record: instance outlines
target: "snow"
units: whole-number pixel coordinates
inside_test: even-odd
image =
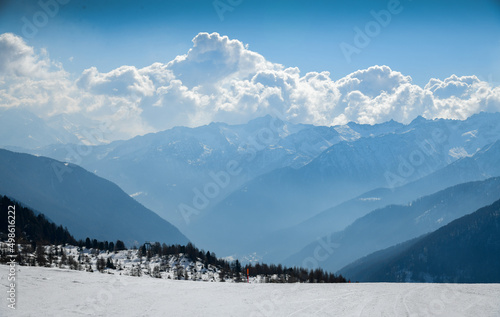
[[[450,149],[448,154],[455,159],[459,159],[465,157],[471,157],[472,155],[468,153],[464,147],[455,147]]]
[[[360,201],[378,201],[382,199],[378,197],[367,197],[365,198],[359,198]]]
[[[19,267],[16,276],[16,288],[17,307],[15,311],[8,309],[6,299],[0,307],[0,316],[11,316],[498,316],[500,312],[500,284],[389,284],[383,283],[363,284],[271,284],[221,283],[181,281],[73,271],[55,268]],[[0,265],[0,284],[4,295],[8,284],[7,277],[9,266]]]

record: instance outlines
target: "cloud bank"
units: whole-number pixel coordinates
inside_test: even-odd
[[[432,78],[425,87],[412,84],[412,79],[386,66],[375,66],[352,73],[336,81],[331,79],[329,72],[310,72],[302,75],[298,68],[288,68],[268,61],[261,55],[248,49],[242,42],[214,33],[199,33],[193,40],[193,46],[188,52],[167,63],[156,63],[146,67],[122,66],[104,74],[94,67],[87,69],[75,77],[67,73],[59,63],[52,61],[46,51],[37,52],[16,35],[7,33],[0,35],[0,107],[7,108],[16,107],[25,108],[43,118],[61,114],[70,114],[98,121],[112,122],[110,139],[127,138],[140,134],[162,130],[178,125],[197,126],[216,121],[242,123],[259,116],[277,113],[290,121],[320,125],[337,125],[352,121],[371,124],[394,120],[407,123],[419,115],[429,119],[438,118],[464,119],[481,111],[500,112],[500,88],[480,80],[475,76],[451,76],[443,80]]]

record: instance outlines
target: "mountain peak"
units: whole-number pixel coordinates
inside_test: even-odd
[[[284,121],[279,118],[276,117],[269,114],[266,115],[261,117],[258,117],[249,121],[248,120],[248,125],[267,125],[271,123],[276,124],[276,121],[281,127],[284,123]]]
[[[422,116],[420,115],[418,116],[414,119],[411,121],[410,125],[419,124],[424,123],[422,122],[426,122],[429,121]]]

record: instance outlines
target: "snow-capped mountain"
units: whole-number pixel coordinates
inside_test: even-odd
[[[489,114],[483,113],[463,121],[453,120],[426,120],[420,117],[408,125],[399,127],[391,133],[367,137],[361,137],[352,141],[343,141],[333,145],[307,164],[298,169],[286,168],[278,169],[249,181],[218,204],[200,215],[200,220],[192,225],[195,230],[189,231],[194,240],[203,241],[215,248],[220,246],[227,253],[236,252],[243,248],[253,253],[266,244],[257,238],[302,222],[323,210],[339,204],[371,190],[385,187],[391,190],[417,180],[439,170],[460,159],[464,159],[476,153],[483,147],[498,140],[500,136],[500,129],[497,124],[500,120],[500,114]],[[229,218],[231,226],[225,230],[203,235],[204,227],[210,228],[226,222]],[[237,234],[244,236],[243,241],[236,241],[229,238]],[[439,185],[435,191],[461,182]],[[483,179],[479,177],[470,180]]]
[[[99,146],[55,145],[27,152],[81,165],[91,172],[117,183],[128,194],[178,227],[200,246],[213,249],[222,255],[247,254],[264,250],[267,243],[264,239],[303,222],[321,212],[360,196],[370,205],[384,206],[379,196],[364,195],[374,190],[385,191],[388,197],[402,186],[416,182],[459,161],[466,161],[486,146],[500,139],[500,113],[482,113],[463,120],[429,120],[419,117],[406,126],[393,121],[375,125],[363,125],[352,123],[341,126],[324,127],[291,123],[269,116],[238,125],[215,123],[195,128],[180,127]],[[403,196],[397,203],[409,201],[461,182],[457,179],[451,183],[437,182],[438,186],[428,185],[434,191],[417,190],[418,196]],[[338,227],[344,226],[370,210],[368,206],[344,220]],[[462,182],[486,178],[472,171],[473,177],[465,177]],[[329,221],[322,221],[323,229],[329,225]],[[221,226],[225,230],[213,230]]]
[[[68,145],[56,145],[28,152],[80,165],[89,170],[116,183],[134,198],[181,228],[189,230],[185,219],[179,211],[179,204],[191,205],[197,191],[203,192],[206,185],[214,182],[214,174],[227,173],[229,167],[232,171],[228,184],[219,187],[219,193],[210,198],[208,205],[213,206],[246,182],[254,178],[277,169],[287,167],[294,169],[302,167],[333,145],[346,140],[353,141],[363,137],[377,135],[389,132],[401,127],[400,123],[392,122],[373,126],[354,124],[336,127],[323,127],[285,122],[277,118],[267,116],[239,125],[230,125],[223,123],[214,123],[196,128],[177,127],[161,132],[144,135],[125,141],[117,141],[106,145],[94,146]]]

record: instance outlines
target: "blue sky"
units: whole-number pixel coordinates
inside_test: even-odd
[[[23,35],[24,17],[30,22],[42,8],[37,1],[3,1],[0,19],[0,33],[10,32],[24,37],[28,44],[36,48],[47,48],[52,59],[62,62],[66,70],[78,74],[84,69],[93,66],[104,72],[123,65],[145,66],[157,62],[168,62],[177,55],[185,54],[192,45],[191,40],[200,32],[217,32],[248,44],[250,49],[263,55],[267,60],[287,66],[298,66],[302,72],[329,70],[333,79],[338,79],[354,71],[376,65],[385,65],[412,77],[414,83],[423,87],[431,77],[445,78],[451,75],[476,75],[487,80],[500,81],[500,1],[400,1],[401,13],[391,15],[391,22],[382,28],[358,54],[353,54],[349,64],[340,49],[340,43],[353,44],[355,26],[362,30],[374,19],[370,12],[385,10],[391,1],[296,1],[292,0],[282,1],[219,0],[231,8],[220,17],[212,1],[100,1],[64,0],[68,4],[59,5],[58,13],[42,26],[34,36]]]
[[[15,108],[27,110],[45,119],[58,115],[70,116],[76,126],[99,125],[112,122],[109,139],[121,139],[178,126],[197,126],[216,121],[243,123],[260,116],[278,114],[288,121],[321,125],[345,124],[350,121],[371,124],[394,120],[408,124],[414,117],[464,119],[480,111],[500,112],[500,1],[354,0],[344,1],[198,0],[161,1],[93,0],[0,0],[0,109]]]

